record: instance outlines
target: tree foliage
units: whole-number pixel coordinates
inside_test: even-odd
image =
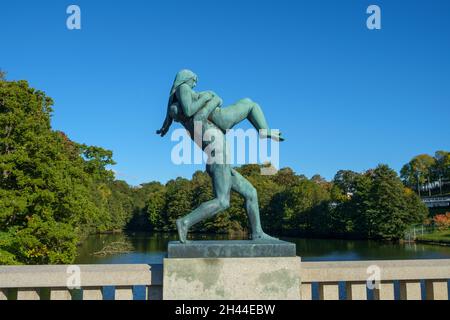
[[[264,229],[270,232],[283,235],[348,236],[363,238],[398,239],[402,237],[405,230],[410,226],[421,222],[426,218],[428,211],[416,194],[403,185],[397,174],[386,165],[380,165],[375,169],[360,173],[349,171],[339,171],[331,183],[316,175],[309,179],[297,175],[289,168],[282,169],[275,176],[260,176],[260,165],[246,165],[237,169],[257,188],[260,207],[261,219]],[[165,186],[160,185],[156,193],[147,200],[146,210],[153,229],[161,231],[176,231],[175,220],[179,217],[188,213],[202,203],[213,198],[211,180],[205,172],[196,172],[190,180],[179,178],[168,182]],[[241,196],[232,192],[230,209],[194,227],[195,232],[225,232],[248,231],[248,221],[244,207],[244,202]]]
[[[414,157],[406,164],[402,168],[400,172],[403,182],[409,187],[417,190],[418,185],[422,185],[426,182],[437,181],[443,180],[450,181],[450,152],[439,150],[441,151],[436,151],[434,156],[432,156],[425,154],[418,155]]]
[[[83,236],[90,232],[120,229],[125,225],[130,216],[130,204],[122,199],[128,188],[113,180],[112,171],[105,169],[107,165],[113,164],[111,151],[96,147],[85,146],[72,141],[63,133],[51,129],[50,120],[53,102],[44,92],[31,88],[26,81],[11,82],[2,80],[0,86],[0,263],[40,263],[71,263],[76,255],[76,244]]]

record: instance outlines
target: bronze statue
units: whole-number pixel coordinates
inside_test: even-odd
[[[194,129],[196,123],[200,125],[203,133],[212,129],[216,135],[216,141],[224,141],[215,145],[215,158],[219,152],[226,159],[227,153],[225,138],[226,131],[247,118],[257,130],[262,138],[270,138],[280,141],[284,140],[278,130],[270,130],[260,106],[248,98],[240,100],[236,103],[222,109],[222,100],[213,91],[197,92],[193,90],[197,82],[197,77],[192,71],[182,70],[177,74],[170,92],[166,117],[162,127],[157,133],[163,136],[167,133],[173,121],[180,122],[189,133],[191,138],[197,143],[198,139],[194,139],[196,133]],[[232,189],[245,197],[245,204],[251,227],[251,239],[256,240],[277,240],[263,232],[261,225],[257,193],[255,188],[225,160],[208,162],[206,166],[206,170],[212,179],[215,199],[203,203],[190,213],[183,217],[179,218],[176,222],[180,242],[185,243],[189,227],[201,221],[211,217],[227,209],[230,204],[230,193]],[[212,141],[207,141],[202,138],[200,147],[205,150]]]

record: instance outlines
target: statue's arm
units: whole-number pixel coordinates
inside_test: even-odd
[[[196,113],[200,108],[204,106],[204,104],[212,98],[212,94],[201,94],[198,100],[194,101],[192,99],[192,89],[188,85],[184,84],[178,88],[176,93],[182,109],[185,116],[190,117]]]
[[[221,98],[217,96],[213,96],[197,114],[195,114],[194,119],[208,119],[214,110],[222,105],[222,100]]]
[[[166,117],[162,126],[160,130],[157,130],[157,134],[161,135],[162,138],[168,131],[173,121],[172,117],[170,115],[170,111],[168,108],[167,112]]]

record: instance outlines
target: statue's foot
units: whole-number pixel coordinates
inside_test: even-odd
[[[273,131],[269,129],[264,132],[262,131],[264,130],[260,130],[260,137],[263,138],[270,138],[276,141],[277,141],[281,142],[285,140],[282,136],[281,132],[277,131]]]
[[[186,243],[187,234],[188,228],[186,222],[184,222],[183,218],[180,218],[176,220],[176,224],[180,242],[182,243]]]
[[[261,240],[278,240],[280,239],[270,236],[263,232],[258,233],[252,234],[252,240],[256,240],[254,241]]]

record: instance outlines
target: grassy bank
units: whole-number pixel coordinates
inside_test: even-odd
[[[433,243],[446,245],[450,245],[450,228],[449,230],[441,231],[436,231],[432,233],[428,234],[425,234],[417,237],[417,241],[420,242]]]

